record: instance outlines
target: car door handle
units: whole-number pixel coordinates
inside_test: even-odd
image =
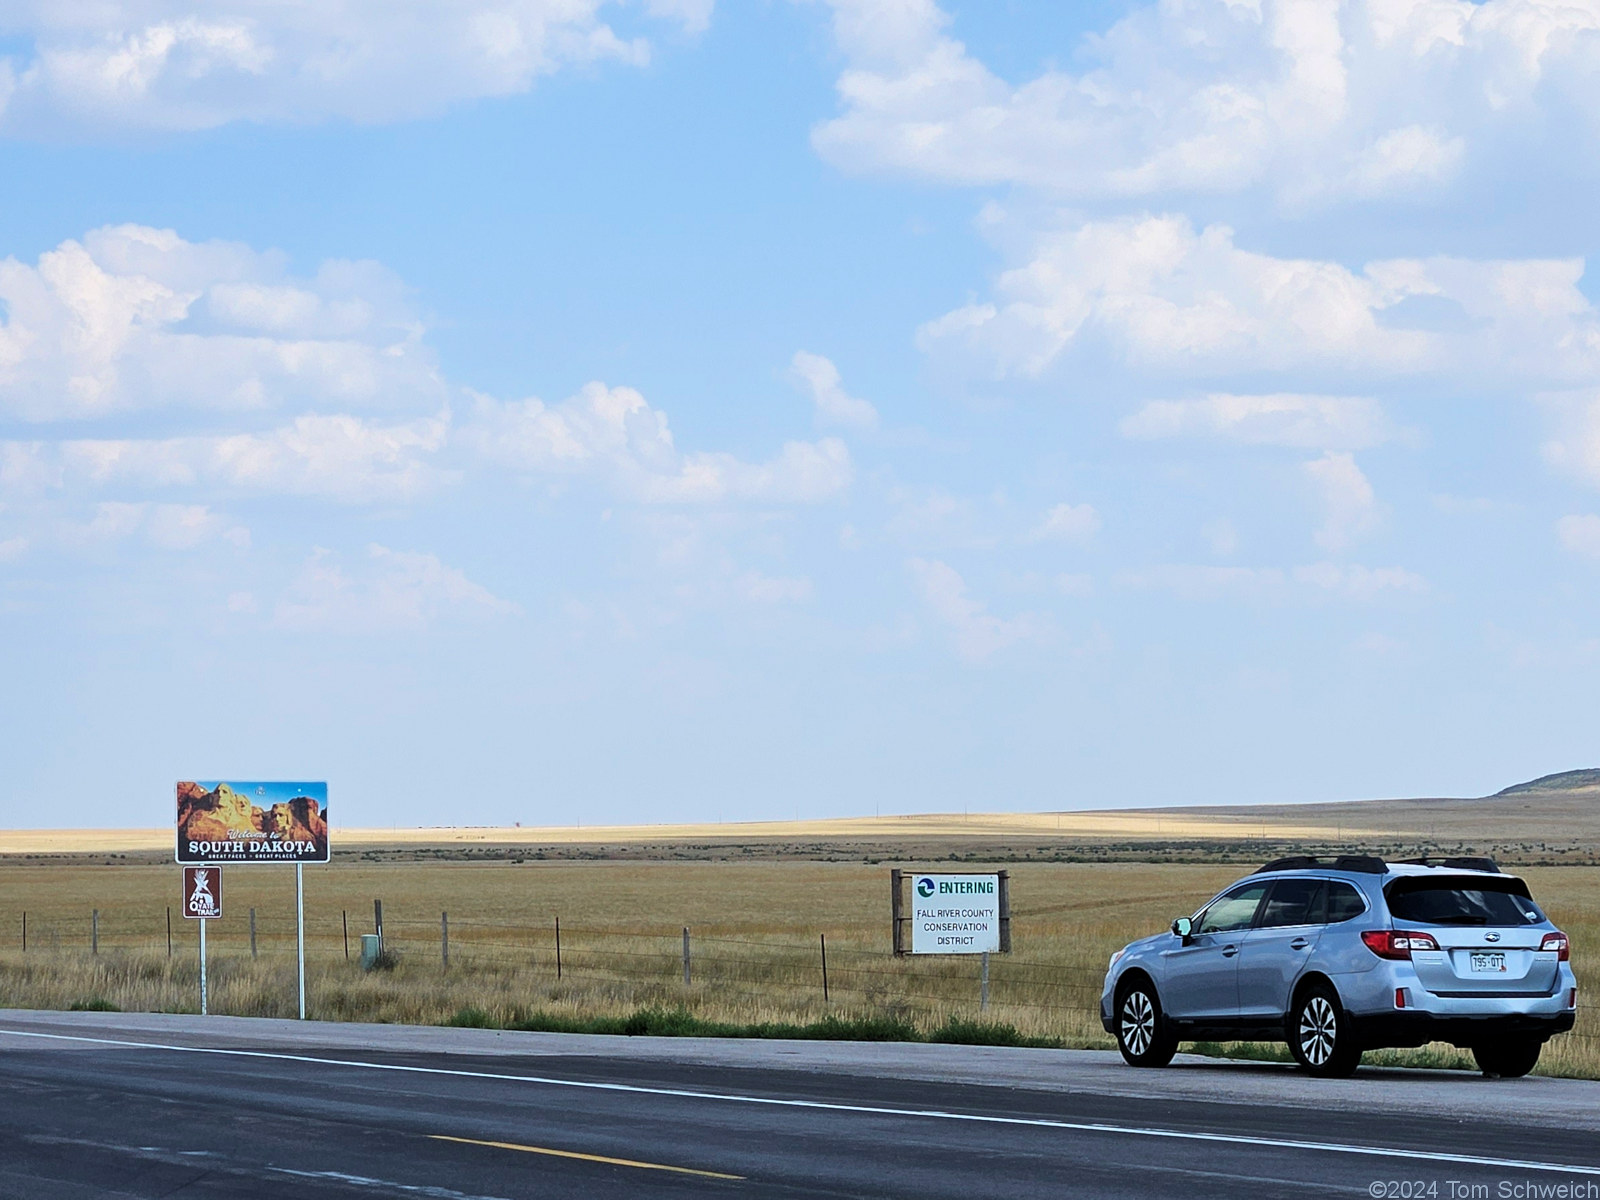
[[[1290,942],[1291,949],[1298,950],[1306,949],[1311,943],[1305,938],[1301,937],[1297,937]]]
[[[1234,957],[1238,952],[1237,947],[1231,944],[1223,947],[1221,952],[1223,957]]]

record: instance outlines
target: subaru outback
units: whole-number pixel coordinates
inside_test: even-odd
[[[1376,857],[1351,855],[1326,860],[1305,856],[1277,859],[1220,893],[1197,912],[1173,921],[1170,930],[1132,943],[1112,955],[1101,998],[1101,1019],[1129,1065],[1166,1066],[1181,1041],[1284,1040],[1301,1068],[1319,1076],[1352,1074],[1365,1050],[1444,1041],[1469,1050],[1485,1075],[1522,1077],[1535,1067],[1546,1039],[1573,1027],[1577,996],[1567,937],[1539,910],[1522,878],[1504,873],[1488,858],[1415,859],[1392,864]]]

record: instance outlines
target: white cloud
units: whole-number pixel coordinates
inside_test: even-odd
[[[1073,542],[1087,542],[1102,528],[1102,519],[1093,505],[1060,503],[1050,508],[1041,521],[1029,535],[1029,541],[1059,540]]]
[[[1008,646],[1043,637],[1048,628],[1036,617],[1026,614],[1005,620],[990,614],[983,603],[970,596],[964,579],[956,570],[942,561],[913,558],[908,564],[926,604],[936,618],[951,630],[957,653],[970,662],[982,662]]]
[[[735,584],[737,590],[746,600],[762,604],[796,604],[810,601],[814,593],[812,580],[802,577],[776,577],[764,575],[758,572],[746,572],[738,577]]]
[[[563,403],[548,406],[537,398],[505,403],[479,396],[471,422],[461,430],[461,442],[486,459],[527,473],[597,476],[629,497],[648,503],[708,503],[736,501],[767,503],[816,503],[837,497],[849,487],[853,472],[848,449],[838,438],[787,442],[774,459],[755,464],[721,452],[681,452],[676,445],[664,413],[651,407],[637,390],[592,382]]]
[[[1219,518],[1206,524],[1201,531],[1202,536],[1213,553],[1222,557],[1229,557],[1238,551],[1239,537],[1236,527],[1227,518]]]
[[[1201,399],[1152,401],[1120,423],[1121,433],[1134,439],[1210,436],[1248,444],[1265,444],[1311,449],[1363,449],[1381,444],[1394,436],[1394,431],[1378,401],[1367,397],[1288,394],[1246,395],[1215,393]]]
[[[1600,486],[1600,395],[1583,394],[1577,396],[1552,398],[1548,403],[1555,411],[1560,428],[1557,435],[1545,443],[1544,452],[1548,461],[1559,470],[1592,486]]]
[[[242,549],[250,545],[249,530],[205,506],[142,502],[103,502],[95,506],[93,517],[85,523],[69,525],[65,532],[66,539],[73,542],[111,541],[139,537],[161,550],[187,550],[215,540],[222,540]]]
[[[1562,516],[1556,523],[1558,540],[1565,550],[1581,557],[1600,559],[1600,516],[1590,514],[1578,515]]]
[[[1337,378],[1436,376],[1511,383],[1589,381],[1600,375],[1600,315],[1578,287],[1585,266],[1581,260],[1396,259],[1371,262],[1358,271],[1328,260],[1279,258],[1241,248],[1230,228],[1214,224],[1197,232],[1184,216],[1114,218],[1031,235],[1023,264],[1002,273],[996,284],[997,300],[972,303],[922,326],[918,343],[931,353],[972,359],[979,372],[995,376],[1038,376],[1079,349],[1095,348],[1134,370],[1192,377],[1268,371],[1316,372]],[[1428,320],[1419,319],[1418,305],[1429,308]]]
[[[0,541],[0,563],[13,561],[24,555],[29,547],[29,541],[22,537],[12,537]]]
[[[604,17],[625,7],[609,0],[412,0],[402,5],[373,0],[302,4],[257,0],[11,0],[0,13],[0,34],[26,40],[32,47],[0,64],[0,129],[29,135],[134,129],[197,130],[237,121],[301,124],[329,119],[382,122],[439,112],[457,101],[526,92],[536,79],[568,67],[612,61],[641,66],[650,59],[650,44],[642,37],[620,35]],[[706,27],[712,0],[649,0],[645,12],[693,31]]]
[[[390,424],[350,416],[304,416],[267,432],[146,439],[84,439],[0,443],[0,492],[19,494],[80,487],[210,488],[251,493],[316,497],[350,503],[389,502],[414,498],[452,478],[431,461],[445,445],[450,425],[446,416]]]
[[[103,228],[46,252],[31,266],[9,258],[0,262],[0,415],[35,421],[93,418],[139,410],[173,408],[245,411],[279,407],[436,407],[444,396],[430,354],[420,342],[421,328],[396,277],[375,263],[330,261],[308,280],[289,276],[281,256],[232,243],[189,243],[169,230],[127,225]]]
[[[1600,50],[1600,6],[1589,0],[1563,4],[1526,0],[1400,0],[1174,0],[1142,6],[1081,48],[1091,67],[1079,74],[1053,69],[1015,86],[998,77],[947,32],[949,17],[930,0],[832,0],[835,38],[848,63],[837,83],[841,113],[813,130],[813,143],[823,156],[847,170],[896,172],[965,185],[1019,184],[1081,199],[1258,190],[1289,206],[1341,198],[1435,197],[1468,167],[1519,150],[1518,140],[1566,119],[1592,134]]]
[[[1123,572],[1115,577],[1118,584],[1132,589],[1169,591],[1184,600],[1211,601],[1228,599],[1279,603],[1293,598],[1328,598],[1367,602],[1389,593],[1416,594],[1426,590],[1426,581],[1415,573],[1400,567],[1372,568],[1359,565],[1322,562],[1290,568],[1171,564]]]
[[[274,609],[272,623],[281,629],[309,632],[370,633],[419,630],[443,622],[474,622],[521,613],[518,606],[500,598],[431,554],[396,551],[374,543],[368,547],[366,562],[347,564],[329,550],[317,549],[309,558]],[[252,598],[235,611],[250,611],[255,604]]]
[[[876,428],[879,419],[877,411],[871,403],[849,395],[842,388],[840,375],[835,365],[827,358],[800,350],[795,355],[790,366],[790,378],[812,397],[820,423],[864,429]]]
[[[1310,481],[1324,511],[1324,522],[1315,535],[1315,542],[1327,551],[1340,552],[1374,530],[1380,521],[1380,509],[1370,482],[1349,452],[1330,451],[1321,458],[1305,463],[1302,469]]]

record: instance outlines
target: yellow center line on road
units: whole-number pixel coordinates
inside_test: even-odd
[[[428,1135],[431,1140],[487,1147],[641,1169],[657,1170],[732,1181],[743,1181],[746,1177],[672,1165],[624,1159],[564,1150],[496,1141],[472,1139],[442,1135]]]

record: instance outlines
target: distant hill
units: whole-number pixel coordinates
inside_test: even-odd
[[[1506,788],[1495,794],[1499,797],[1600,788],[1600,769],[1580,769],[1548,775]]]

